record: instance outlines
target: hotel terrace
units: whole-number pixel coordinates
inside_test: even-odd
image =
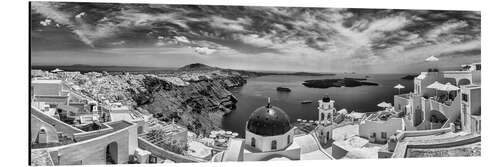
[[[379,151],[379,158],[427,157],[446,156],[476,156],[480,155],[481,127],[481,78],[480,76],[481,66],[478,62],[470,65],[463,65],[460,71],[438,71],[434,69],[427,72],[423,72],[414,79],[414,91],[408,94],[394,95],[394,111],[404,113],[404,127],[389,138],[388,145]],[[453,88],[455,86],[455,90],[446,89],[446,85]]]

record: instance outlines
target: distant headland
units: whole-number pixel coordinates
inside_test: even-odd
[[[367,82],[365,78],[344,78],[342,79],[324,79],[312,80],[308,80],[304,81],[303,85],[310,88],[321,88],[340,87],[348,87],[367,86],[378,86],[378,83]]]

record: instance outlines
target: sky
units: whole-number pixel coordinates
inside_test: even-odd
[[[93,3],[31,2],[31,65],[68,65],[77,64],[160,67],[178,67],[193,63],[200,63],[225,68],[274,71],[343,72],[384,73],[417,72],[432,67],[452,67],[480,61],[481,47],[481,14],[477,11],[458,11],[375,9],[327,8],[271,7],[143,4]],[[425,62],[426,57],[434,56],[441,60],[435,62]]]

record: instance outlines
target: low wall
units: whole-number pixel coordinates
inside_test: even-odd
[[[62,132],[67,135],[72,135],[76,133],[80,133],[84,132],[84,131],[69,125],[55,118],[45,114],[37,109],[33,107],[31,107],[31,114],[37,117],[43,121],[54,126],[57,130]]]
[[[398,134],[397,135],[397,139],[398,141],[402,141],[404,138],[409,137],[415,137],[422,136],[435,135],[444,133],[453,132],[454,130],[454,126],[450,126],[450,127],[438,129],[430,130],[412,131],[403,131]]]
[[[138,147],[144,150],[150,151],[152,154],[153,155],[164,159],[168,159],[173,161],[177,163],[182,162],[204,162],[204,160],[192,158],[193,157],[189,157],[171,152],[164,149],[149,142],[144,139],[139,137],[138,140]]]
[[[87,132],[78,133],[74,134],[74,136],[75,140],[80,141],[81,141],[94,138],[111,132],[113,131],[113,128],[108,125],[104,124],[101,124],[106,127],[105,128],[98,130],[91,131]]]

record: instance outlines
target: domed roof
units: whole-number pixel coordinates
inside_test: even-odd
[[[251,115],[247,123],[247,130],[258,135],[267,136],[273,136],[285,134],[287,132],[292,128],[288,115],[281,109],[277,107],[269,105],[257,108]]]
[[[325,95],[322,100],[324,102],[330,102],[331,99],[330,98],[328,95]]]

